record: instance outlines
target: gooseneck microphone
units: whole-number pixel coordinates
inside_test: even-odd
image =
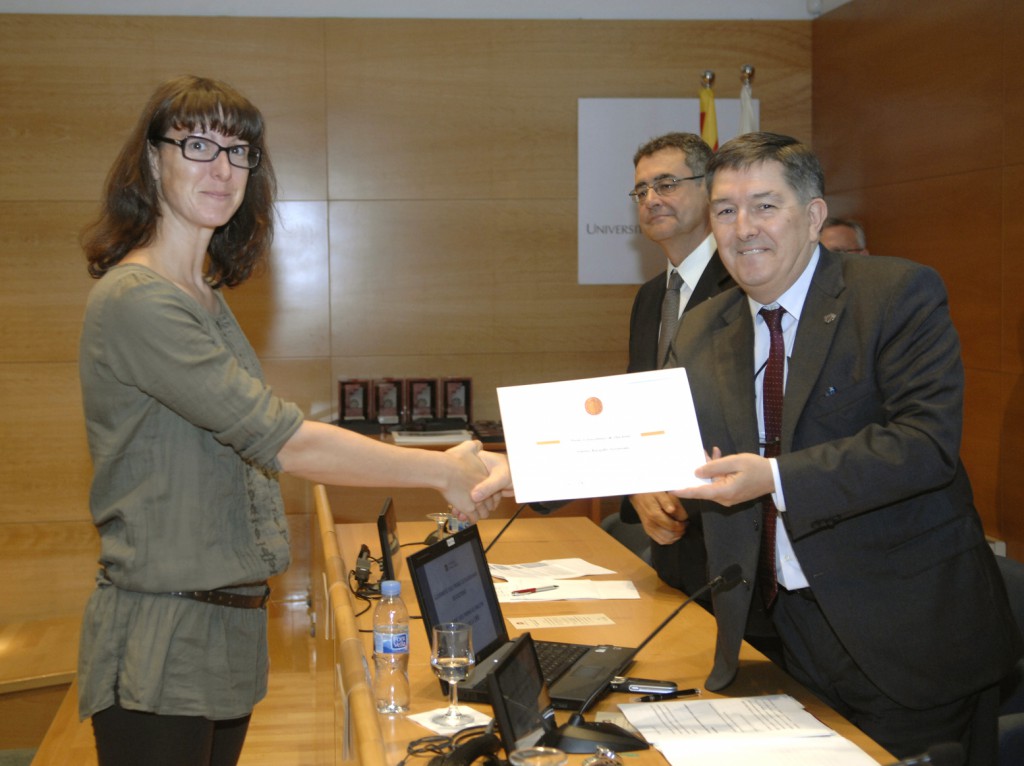
[[[610,676],[586,699],[577,712],[572,715],[567,723],[558,728],[549,742],[544,743],[558,748],[567,753],[593,753],[597,747],[604,747],[619,752],[624,752],[649,748],[649,743],[611,722],[585,722],[583,715],[607,689],[611,681]],[[713,592],[726,587],[732,587],[742,579],[742,568],[735,563],[726,567],[721,574],[711,580],[686,599],[648,635],[632,654],[634,658],[682,609],[707,592]]]
[[[742,580],[742,570],[739,564],[734,563],[726,567],[722,572],[699,589],[682,603],[658,626],[651,632],[637,648],[635,654],[642,649],[684,608],[694,600],[709,592],[714,592],[723,588],[731,588]]]
[[[961,766],[964,762],[964,754],[962,746],[954,741],[935,745],[931,747],[923,754],[896,762],[891,766]]]

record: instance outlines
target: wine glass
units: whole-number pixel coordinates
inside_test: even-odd
[[[433,519],[437,525],[437,529],[429,534],[425,541],[428,544],[438,541],[447,537],[447,525],[452,516],[449,512],[436,512],[427,514],[427,517]]]
[[[562,750],[556,748],[540,746],[535,746],[524,749],[517,749],[509,754],[509,762],[511,766],[565,766],[569,760]],[[607,760],[602,763],[615,763],[611,760]],[[601,752],[599,745],[596,751]],[[617,761],[621,764],[621,760]]]
[[[431,660],[432,669],[439,678],[448,683],[449,695],[449,705],[447,711],[432,717],[433,722],[451,728],[467,725],[473,721],[473,717],[461,712],[458,707],[457,683],[467,677],[470,668],[476,663],[472,645],[472,627],[464,623],[442,623],[435,626],[432,631]]]

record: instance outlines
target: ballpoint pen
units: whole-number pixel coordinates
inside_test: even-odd
[[[687,689],[680,689],[670,693],[647,695],[638,698],[638,702],[652,702],[669,700],[684,696],[699,696],[701,692],[699,688],[691,688]]]
[[[551,586],[536,587],[512,591],[510,595],[524,595],[549,591],[557,589],[558,585],[549,585]]]

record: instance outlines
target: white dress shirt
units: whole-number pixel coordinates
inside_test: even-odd
[[[717,248],[717,244],[713,234],[709,234],[683,261],[679,266],[675,268],[670,262],[666,274],[666,285],[673,270],[678,271],[683,281],[680,291],[680,298],[679,311],[681,316],[693,291]]]
[[[820,251],[817,247],[807,266],[796,281],[770,308],[780,306],[786,310],[781,320],[786,352],[784,380],[788,380],[788,366],[802,310],[814,271],[818,263]],[[762,404],[762,381],[770,347],[770,336],[766,323],[759,313],[763,306],[752,299],[747,298],[753,318],[755,338],[754,350],[756,406],[760,443],[766,442]],[[776,525],[776,562],[777,578],[780,585],[789,590],[808,587],[809,583],[803,572],[783,523]],[[776,459],[770,458],[775,490],[772,494],[777,509],[782,513],[786,511],[784,495]],[[785,399],[782,409],[785,417]]]

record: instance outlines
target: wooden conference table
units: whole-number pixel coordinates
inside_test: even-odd
[[[507,622],[510,617],[602,613],[615,624],[582,628],[550,628],[531,631],[537,639],[595,644],[603,642],[635,647],[682,602],[679,592],[665,585],[647,565],[588,518],[555,516],[542,518],[519,518],[512,523],[486,555],[490,563],[516,564],[554,558],[578,557],[616,572],[592,579],[632,580],[642,597],[638,600],[558,601],[501,605]],[[713,617],[695,603],[682,610],[640,653],[630,671],[631,676],[672,680],[682,688],[701,687],[712,665],[716,628]],[[814,715],[883,764],[894,760],[884,749],[802,687],[751,646],[743,644],[739,677],[727,690],[730,697],[785,693],[797,698]],[[420,619],[410,621],[411,715],[445,707],[447,702],[429,665],[429,641]],[[423,540],[434,527],[431,521],[399,523],[398,534],[403,547],[397,574],[410,615],[420,614],[403,556],[421,548],[408,545]],[[380,716],[389,764],[404,759],[408,742],[433,733],[404,717]],[[343,559],[355,562],[361,544],[367,544],[375,557],[381,555],[374,524],[338,524],[335,530]],[[593,721],[595,711],[616,711],[618,703],[635,700],[635,696],[610,692],[585,717]],[[629,755],[631,766],[666,763],[654,748]],[[495,519],[479,523],[485,549],[507,521]],[[356,617],[360,630],[371,630],[372,614],[369,610]],[[372,633],[365,632],[366,658],[372,657]],[[564,722],[571,711],[558,711],[558,723]],[[570,756],[570,764],[580,764],[585,756]],[[487,705],[468,705],[491,715]],[[423,758],[411,758],[408,764],[427,763]],[[705,698],[724,696],[702,691]],[[512,637],[520,633],[508,623]]]

